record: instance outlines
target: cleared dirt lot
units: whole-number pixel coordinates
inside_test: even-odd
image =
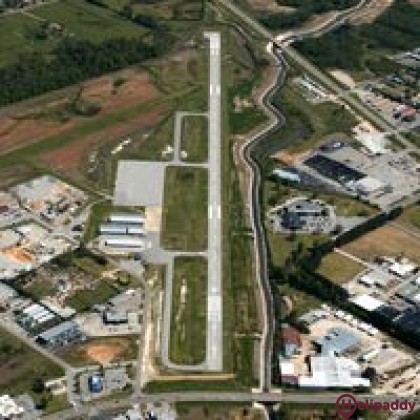
[[[104,364],[126,360],[132,360],[137,358],[137,348],[136,337],[111,337],[113,338],[94,339],[84,343],[67,347],[60,351],[60,356],[73,365],[78,366],[95,363]]]
[[[344,246],[342,249],[364,260],[373,260],[375,256],[398,256],[402,254],[415,262],[420,264],[420,236],[408,231],[404,231],[393,225],[388,225],[375,230]]]
[[[87,121],[91,121],[104,116],[157,98],[159,94],[149,77],[148,73],[129,69],[121,72],[88,81],[81,86],[72,87],[37,100],[25,102],[5,109],[0,116],[0,154],[44,139],[65,133],[81,125]],[[66,112],[66,108],[76,99],[96,104],[100,109],[97,114],[91,117],[86,117]]]
[[[41,160],[44,164],[48,165],[57,170],[64,171],[71,175],[77,175],[78,171],[83,165],[84,160],[88,158],[88,153],[96,146],[105,142],[114,140],[128,135],[137,130],[153,127],[164,115],[166,110],[164,106],[160,106],[150,111],[144,113],[133,119],[112,126],[103,130],[98,131],[93,134],[78,138],[78,139],[69,143],[62,147],[42,155]]]

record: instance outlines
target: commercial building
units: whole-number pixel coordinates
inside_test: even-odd
[[[145,231],[141,224],[141,226],[137,226],[121,224],[112,223],[100,224],[99,230],[100,234],[109,235],[134,235],[145,236]]]
[[[384,302],[374,297],[367,294],[363,294],[365,295],[361,295],[354,297],[356,298],[351,299],[352,302],[361,308],[367,311],[368,312],[372,312],[384,305]]]
[[[298,378],[298,383],[301,388],[310,389],[331,389],[335,388],[342,389],[347,389],[362,388],[366,389],[370,387],[370,383],[369,379],[362,378],[360,366],[352,360],[344,357],[326,356],[312,356],[310,359],[310,366],[311,376],[302,376]]]

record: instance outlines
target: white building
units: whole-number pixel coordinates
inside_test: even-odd
[[[120,213],[114,213],[116,214],[112,214],[108,217],[108,221],[112,223],[133,224],[144,224],[145,220],[144,216],[138,214]]]
[[[1,396],[0,397],[0,419],[14,419],[21,418],[24,412],[25,411],[23,407],[18,406],[14,400],[8,395],[3,395]]]
[[[370,380],[360,377],[361,372],[359,364],[348,358],[331,356],[312,356],[310,359],[310,366],[311,376],[301,376],[298,381],[300,388],[315,389],[339,388],[341,389],[366,388],[370,388]]]

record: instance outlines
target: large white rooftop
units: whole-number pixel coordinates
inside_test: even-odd
[[[370,312],[375,310],[381,306],[384,305],[384,302],[367,294],[363,294],[365,295],[360,295],[350,300],[358,306]]]

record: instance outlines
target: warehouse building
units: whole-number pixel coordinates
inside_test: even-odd
[[[352,360],[344,357],[326,356],[312,356],[310,359],[310,366],[311,376],[303,376],[299,377],[299,385],[301,388],[314,390],[317,389],[331,389],[335,388],[342,389],[369,388],[371,384],[369,380],[361,377],[361,370],[359,364]]]
[[[38,343],[47,347],[51,347],[62,346],[70,343],[79,341],[83,338],[78,326],[74,321],[66,321],[49,329],[37,336],[36,340]]]
[[[273,169],[272,175],[277,178],[281,180],[297,183],[301,183],[301,178],[299,174],[291,171],[278,168],[274,170]]]

